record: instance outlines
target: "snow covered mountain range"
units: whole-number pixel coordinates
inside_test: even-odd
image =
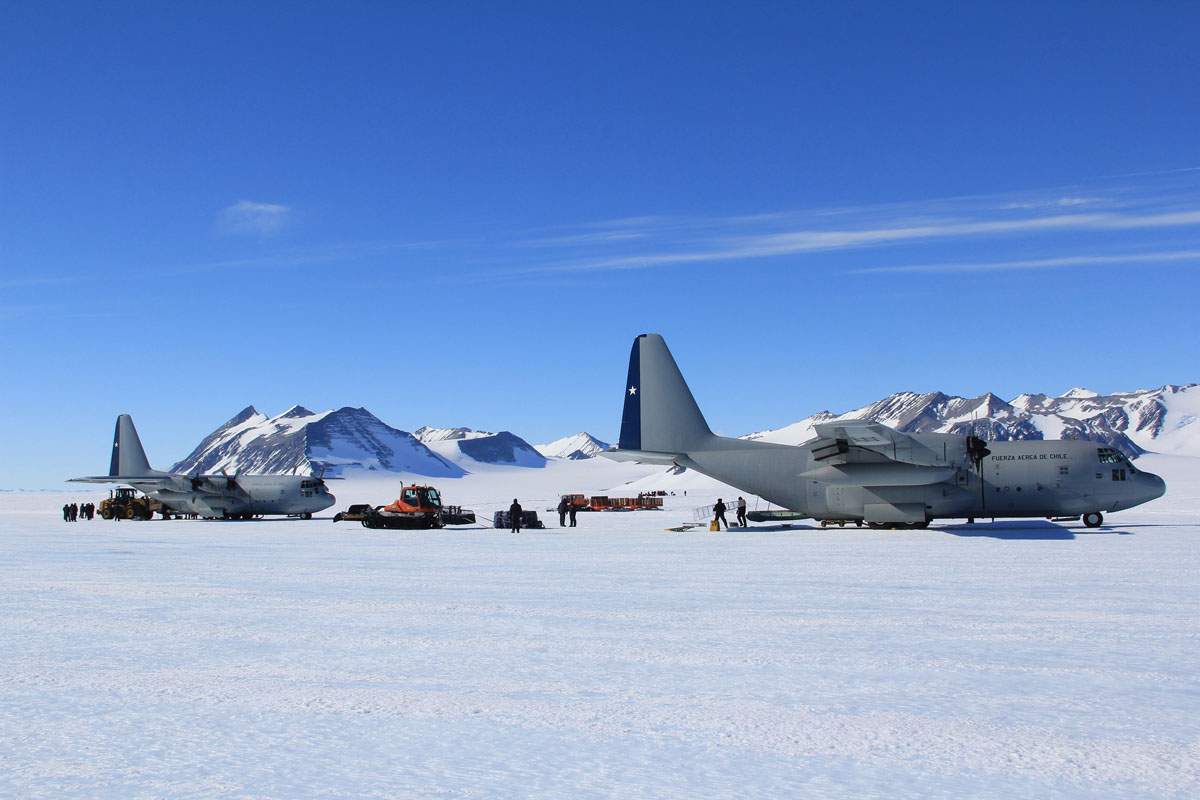
[[[473,471],[472,464],[506,465],[537,468],[545,466],[546,458],[521,438],[507,431],[494,433],[463,428],[441,429],[422,427],[415,432],[415,437],[432,450],[448,460],[458,464],[468,471]]]
[[[272,418],[248,406],[205,438],[188,456],[171,467],[171,472],[242,472],[248,474],[325,474],[339,477],[348,470],[399,472],[432,477],[458,477],[489,465],[543,467],[547,459],[521,438],[509,432],[493,433],[462,428],[446,429],[420,428],[415,434],[392,428],[363,408],[345,407],[336,411],[316,413],[297,405]]]
[[[348,407],[318,414],[296,405],[276,417],[268,417],[249,406],[204,439],[191,454],[170,468],[175,472],[241,472],[250,474],[321,473],[338,476],[349,470],[399,472],[432,477],[457,477],[483,469],[510,467],[541,468],[551,459],[577,460],[591,458],[609,445],[584,432],[535,447],[509,431],[495,433],[464,428],[419,428],[413,434],[388,426],[365,409]],[[1200,384],[1101,396],[1085,389],[1074,389],[1059,397],[1027,393],[1007,402],[990,393],[974,398],[906,392],[894,394],[868,406],[838,415],[825,411],[788,426],[742,437],[786,444],[798,444],[813,438],[815,424],[847,420],[873,420],[905,432],[971,433],[988,440],[1076,438],[1104,443],[1135,457],[1147,451],[1200,457]]]
[[[814,437],[814,425],[833,421],[871,420],[907,433],[972,433],[986,440],[999,441],[1022,439],[1079,439],[1105,443],[1133,457],[1149,452],[1200,456],[1200,427],[1194,424],[1200,416],[1200,385],[1194,384],[1103,396],[1085,389],[1074,389],[1057,398],[1040,394],[1023,394],[1008,403],[991,393],[970,399],[938,393],[897,393],[865,407],[839,415],[825,411],[780,429],[749,434],[744,438],[796,445]]]
[[[435,477],[459,477],[466,473],[464,469],[430,450],[410,433],[392,428],[363,408],[345,407],[336,411],[316,413],[297,405],[274,417],[269,417],[248,406],[204,439],[191,454],[171,467],[172,472],[193,472],[240,471],[248,474],[321,473],[338,476],[347,468],[375,471],[407,472]]]
[[[547,444],[535,445],[535,449],[544,456],[548,458],[559,458],[571,460],[578,460],[591,458],[601,451],[607,449],[610,445],[597,439],[586,432],[581,432],[572,436],[566,437]]]

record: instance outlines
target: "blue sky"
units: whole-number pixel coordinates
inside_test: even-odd
[[[0,33],[0,333],[5,377],[0,487],[37,487],[104,470],[115,415],[132,413],[155,466],[167,466],[248,403],[272,415],[297,402],[315,410],[360,405],[405,431],[425,425],[509,429],[535,443],[585,430],[615,439],[628,345],[638,332],[664,333],[713,428],[732,435],[781,426],[823,409],[846,411],[898,390],[1057,394],[1079,385],[1106,393],[1196,380],[1200,217],[1200,61],[1195,50],[1197,3],[466,4],[8,3]]]

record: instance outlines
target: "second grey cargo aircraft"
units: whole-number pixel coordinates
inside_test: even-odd
[[[109,475],[70,479],[77,482],[128,484],[161,501],[166,510],[179,514],[192,514],[206,518],[245,519],[260,515],[293,515],[308,519],[313,513],[331,507],[336,499],[326,488],[323,478],[312,476],[278,475],[190,475],[163,472],[151,469],[130,415],[121,414],[116,423]]]
[[[601,454],[614,460],[685,466],[789,510],[792,518],[865,522],[874,527],[926,527],[931,520],[948,518],[1081,517],[1088,527],[1099,527],[1103,513],[1125,509],[1159,498],[1166,491],[1162,478],[1135,468],[1119,451],[1087,441],[1022,441],[986,442],[973,436],[950,434],[906,434],[867,420],[814,425],[817,439],[795,446],[721,437],[711,432],[661,335],[646,334],[636,337],[631,351],[619,445]]]

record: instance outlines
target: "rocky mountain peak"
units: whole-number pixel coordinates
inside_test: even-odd
[[[580,460],[593,457],[598,453],[608,448],[610,445],[597,439],[586,432],[582,432],[545,444],[535,445],[534,449],[547,458],[562,458],[570,460]]]

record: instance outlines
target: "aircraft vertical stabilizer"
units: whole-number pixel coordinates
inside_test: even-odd
[[[114,477],[121,476],[143,476],[155,473],[150,466],[130,415],[122,414],[117,419],[109,475]]]
[[[663,338],[657,334],[642,334],[635,339],[631,352],[619,443],[620,450],[668,453],[685,453],[690,450],[703,449],[705,444],[714,438]]]

